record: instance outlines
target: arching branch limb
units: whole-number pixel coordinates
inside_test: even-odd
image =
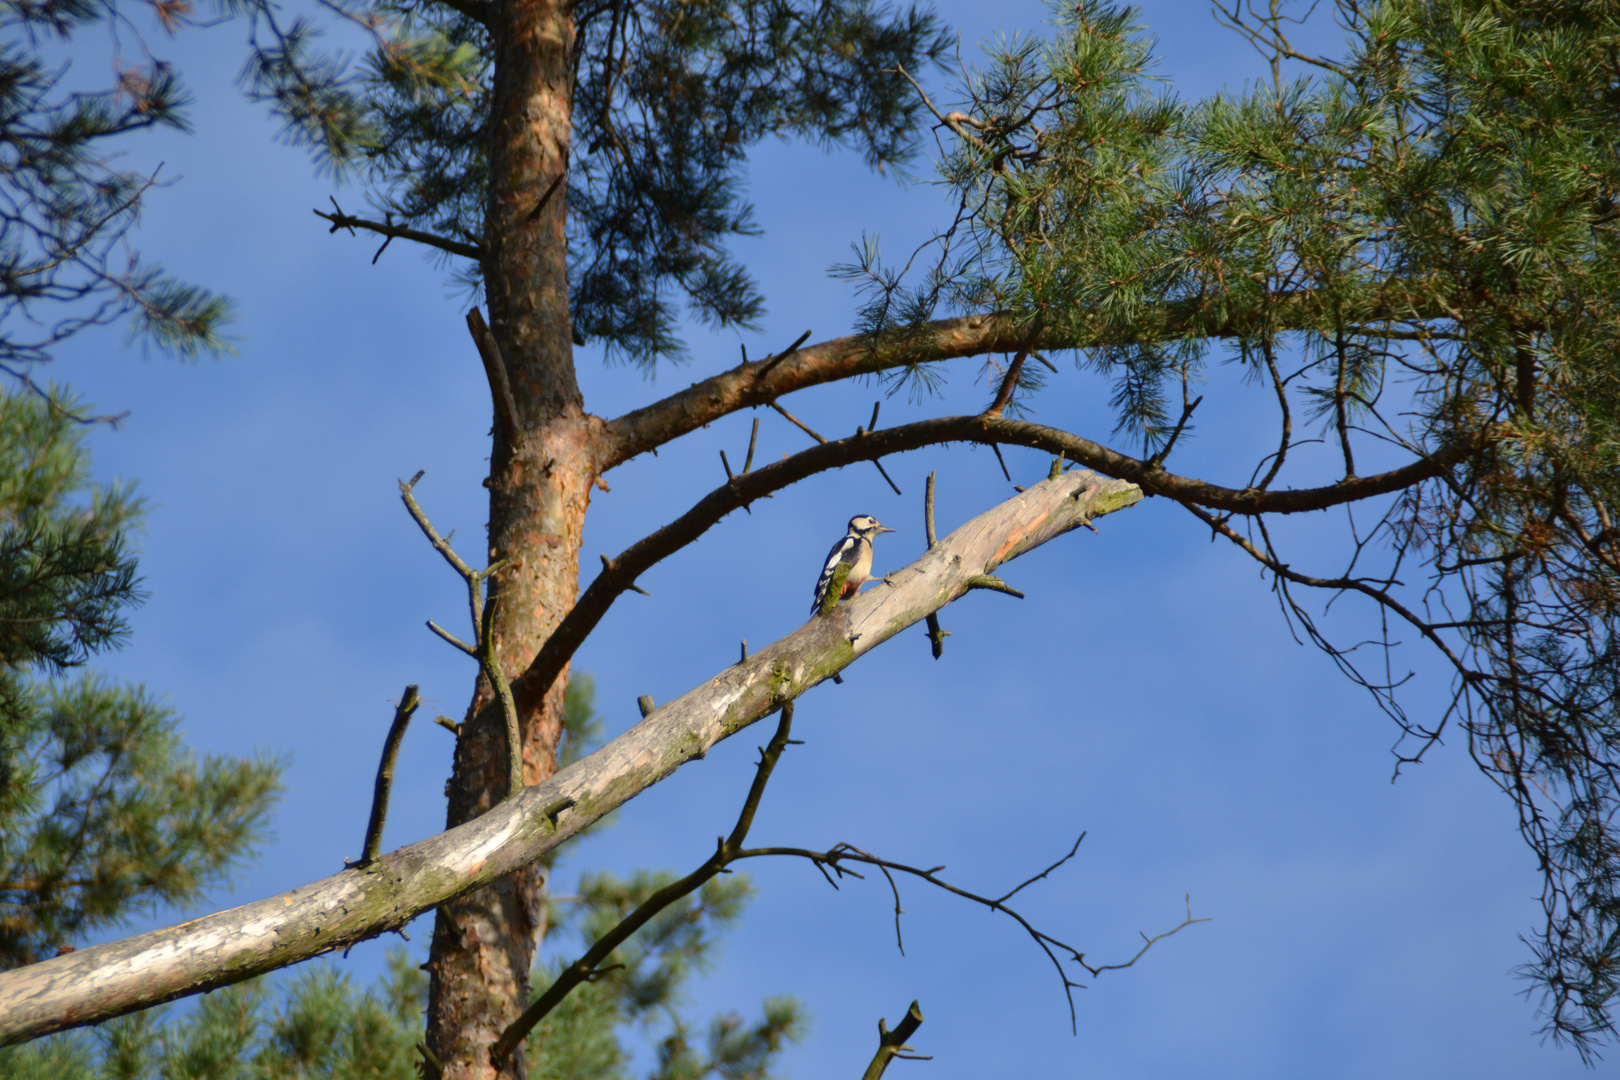
[[[287,893],[171,927],[92,947],[0,974],[0,1043],[18,1042],[237,982],[399,928],[418,914],[531,863],[712,746],[764,717],[962,594],[968,581],[1100,515],[1132,505],[1142,497],[1134,486],[1075,469],[1029,489],[961,526],[914,563],[890,576],[893,586],[863,593],[663,706],[606,746],[464,825]]]
[[[1028,325],[1003,312],[937,320],[892,340],[853,335],[792,349],[763,361],[746,362],[608,422],[597,452],[602,473],[739,409],[765,405],[799,389],[911,365],[996,352],[1017,354],[1028,339]],[[1309,325],[1316,321],[1320,300],[1309,292],[1273,293],[1263,312],[1227,306],[1221,297],[1166,301],[1144,311],[1135,330],[1143,340],[1172,340],[1195,334],[1215,340]],[[1397,290],[1385,295],[1375,289],[1364,310],[1354,313],[1359,321],[1374,323],[1395,320],[1407,324],[1447,317],[1443,305],[1434,298]],[[1102,328],[1060,333],[1046,328],[1031,341],[1036,352],[1089,348],[1114,343],[1118,333]]]
[[[1319,510],[1403,489],[1439,474],[1474,451],[1473,444],[1453,445],[1386,473],[1345,480],[1319,488],[1266,491],[1252,487],[1235,489],[1180,475],[1069,433],[1030,422],[977,416],[938,418],[824,443],[731,480],[710,493],[679,518],[632,545],[611,562],[615,571],[596,576],[514,685],[524,701],[544,693],[621,593],[633,587],[637,576],[694,541],[731,512],[809,476],[863,460],[951,442],[1018,445],[1045,450],[1103,474],[1130,481],[1146,492],[1234,514],[1293,513]]]

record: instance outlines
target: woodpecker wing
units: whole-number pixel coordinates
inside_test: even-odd
[[[830,551],[815,588],[811,614],[815,614],[819,609],[825,594],[831,583],[836,569],[842,562],[854,562],[861,542],[859,537],[852,535],[846,535]]]

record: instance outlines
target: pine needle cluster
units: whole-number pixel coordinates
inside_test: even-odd
[[[1354,557],[1345,571],[1311,576],[1278,552],[1262,518],[1242,538],[1223,519],[1193,509],[1256,556],[1275,577],[1286,612],[1403,726],[1414,759],[1458,723],[1480,768],[1514,800],[1522,832],[1544,874],[1544,915],[1527,972],[1545,993],[1549,1030],[1587,1052],[1609,1034],[1620,973],[1620,389],[1620,9],[1602,0],[1340,0],[1334,12],[1350,43],[1343,57],[1308,56],[1292,46],[1286,4],[1235,4],[1223,17],[1270,61],[1272,78],[1195,103],[1178,100],[1154,79],[1151,43],[1128,8],[1084,0],[1063,7],[1054,37],[1010,41],[961,86],[958,103],[934,107],[948,150],[941,180],[957,196],[957,217],[934,241],[935,266],[912,283],[884,271],[874,251],[846,270],[868,288],[867,330],[901,340],[941,312],[1008,312],[1038,341],[1074,349],[1079,364],[1112,380],[1118,427],[1155,464],[1183,429],[1211,360],[1238,364],[1277,410],[1281,441],[1253,469],[1251,489],[1301,476],[1320,484],[1324,459],[1344,482],[1389,456],[1455,462],[1358,521]],[[1292,592],[1311,587],[1359,593],[1379,604],[1387,629],[1372,671],[1323,632]],[[1408,715],[1389,656],[1404,627],[1438,649],[1456,676],[1451,708],[1435,718]],[[1321,440],[1331,455],[1289,452]]]
[[[232,313],[226,298],[178,279],[137,255],[127,243],[145,195],[161,177],[119,166],[117,147],[131,134],[145,130],[185,129],[185,94],[172,67],[150,53],[140,28],[114,0],[0,4],[0,370],[26,383],[32,366],[49,360],[55,347],[86,328],[124,322],[132,337],[184,358],[230,351],[220,332]],[[117,80],[109,87],[86,87],[72,83],[73,68],[52,57],[53,51],[97,49],[93,32],[107,35]],[[190,6],[156,0],[149,5],[159,32],[166,34],[193,20]]]
[[[726,249],[730,238],[758,234],[744,188],[747,151],[770,134],[857,149],[873,167],[891,167],[914,154],[919,99],[894,70],[934,64],[951,41],[927,10],[856,0],[726,0],[696,4],[679,0],[593,0],[575,6],[570,160],[566,181],[572,322],[578,342],[599,341],[610,355],[647,370],[685,355],[676,329],[685,313],[714,326],[752,326],[763,313],[763,300],[751,275]],[[369,186],[373,203],[389,224],[421,229],[449,245],[477,247],[485,242],[486,151],[493,41],[470,5],[348,0],[327,5],[372,42],[363,64],[351,67],[321,45],[318,26],[306,18],[282,26],[269,9],[255,15],[255,50],[243,76],[251,94],[277,108],[293,141],[310,147],[333,172],[355,174]],[[483,268],[462,264],[457,276],[476,292]]]
[[[30,963],[160,904],[185,904],[221,882],[262,836],[279,786],[279,764],[265,757],[249,760],[192,754],[180,744],[177,718],[139,686],[120,685],[82,669],[93,656],[119,645],[127,633],[125,612],[142,599],[129,535],[140,523],[141,504],[130,485],[93,485],[75,403],[52,392],[44,397],[18,392],[0,395],[0,968]]]

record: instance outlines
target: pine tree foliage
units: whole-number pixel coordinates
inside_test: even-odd
[[[140,523],[141,503],[128,485],[92,485],[74,401],[17,393],[0,395],[0,967],[23,965],[160,903],[185,904],[220,882],[262,835],[279,782],[276,762],[196,756],[181,747],[175,716],[139,687],[118,685],[80,669],[93,654],[118,646],[128,631],[123,612],[142,599],[127,535]]]
[[[128,235],[139,216],[142,199],[160,177],[118,166],[115,153],[127,136],[146,129],[185,129],[185,95],[171,66],[153,56],[128,8],[149,9],[153,29],[166,34],[194,21],[190,6],[157,0],[122,8],[112,0],[47,0],[41,3],[0,4],[0,370],[25,381],[31,366],[50,359],[54,347],[88,327],[128,321],[131,336],[183,357],[229,351],[220,331],[231,310],[225,298],[183,282],[138,257],[128,246]],[[95,90],[72,83],[76,70],[59,55],[83,50],[92,31],[106,34],[114,53],[115,85]]]
[[[942,56],[950,41],[931,15],[916,6],[896,10],[869,0],[597,0],[576,5],[571,158],[567,179],[573,326],[580,341],[600,340],[610,354],[651,370],[657,361],[683,355],[676,329],[684,309],[708,324],[750,326],[763,311],[763,301],[748,271],[726,251],[728,238],[757,233],[744,189],[745,154],[766,135],[802,137],[818,145],[855,147],[873,167],[891,167],[913,154],[919,99],[894,69],[927,66]],[[492,44],[482,23],[457,8],[408,0],[327,5],[370,35],[373,46],[363,66],[352,70],[319,48],[318,28],[306,18],[281,27],[270,10],[256,17],[256,50],[243,76],[251,92],[276,106],[294,140],[309,145],[333,170],[359,173],[386,220],[475,247],[483,240],[487,180],[485,151]],[[476,288],[481,268],[467,265],[458,274]]]
[[[404,947],[389,952],[387,972],[371,987],[359,987],[333,964],[318,963],[293,976],[257,979],[208,994],[180,1016],[158,1007],[97,1026],[0,1051],[1,1080],[416,1080],[427,979]],[[626,944],[613,960],[622,966],[583,986],[530,1035],[527,1050],[531,1076],[561,1080],[631,1080],[637,1041],[646,1042],[647,1080],[770,1080],[782,1050],[805,1030],[801,1009],[790,998],[769,998],[753,1023],[733,1013],[714,1017],[701,1043],[691,1037],[691,1022],[681,1010],[683,984],[713,958],[716,932],[735,920],[750,891],[745,880],[736,877],[670,910]],[[640,874],[621,882],[605,874],[587,877],[578,896],[554,905],[558,941],[571,942],[607,928],[668,880],[668,875]]]
[[[1400,723],[1412,761],[1458,723],[1480,768],[1514,800],[1522,833],[1544,873],[1545,922],[1531,942],[1550,1031],[1588,1053],[1612,1028],[1620,960],[1620,361],[1620,9],[1602,0],[1340,0],[1335,13],[1350,42],[1343,58],[1304,56],[1290,45],[1284,5],[1231,7],[1225,19],[1272,60],[1273,79],[1194,104],[1178,100],[1153,78],[1151,47],[1129,10],[1087,0],[1064,8],[1053,40],[1021,39],[1002,49],[935,113],[953,147],[942,168],[959,213],[933,242],[932,270],[906,282],[869,249],[847,271],[868,289],[867,329],[899,340],[939,312],[1010,311],[1044,340],[1076,344],[1079,364],[1114,378],[1117,422],[1157,462],[1183,430],[1211,361],[1237,364],[1278,411],[1279,441],[1247,481],[1259,490],[1292,478],[1350,477],[1392,453],[1457,462],[1356,522],[1354,557],[1341,571],[1308,572],[1318,552],[1281,553],[1263,516],[1245,533],[1193,506],[1203,522],[1244,546],[1274,574],[1286,612]],[[1372,665],[1330,639],[1296,593],[1313,587],[1360,594],[1378,604],[1385,648]],[[1415,633],[1455,672],[1453,703],[1441,716],[1413,717],[1402,705],[1394,643]],[[1318,435],[1330,452],[1300,450]]]

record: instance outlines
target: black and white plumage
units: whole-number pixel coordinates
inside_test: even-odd
[[[854,596],[870,575],[872,560],[872,540],[876,535],[896,531],[882,525],[870,515],[858,515],[849,520],[847,533],[830,552],[816,584],[811,614],[820,610],[822,602],[839,566],[847,564],[850,568],[840,595],[840,600]]]

